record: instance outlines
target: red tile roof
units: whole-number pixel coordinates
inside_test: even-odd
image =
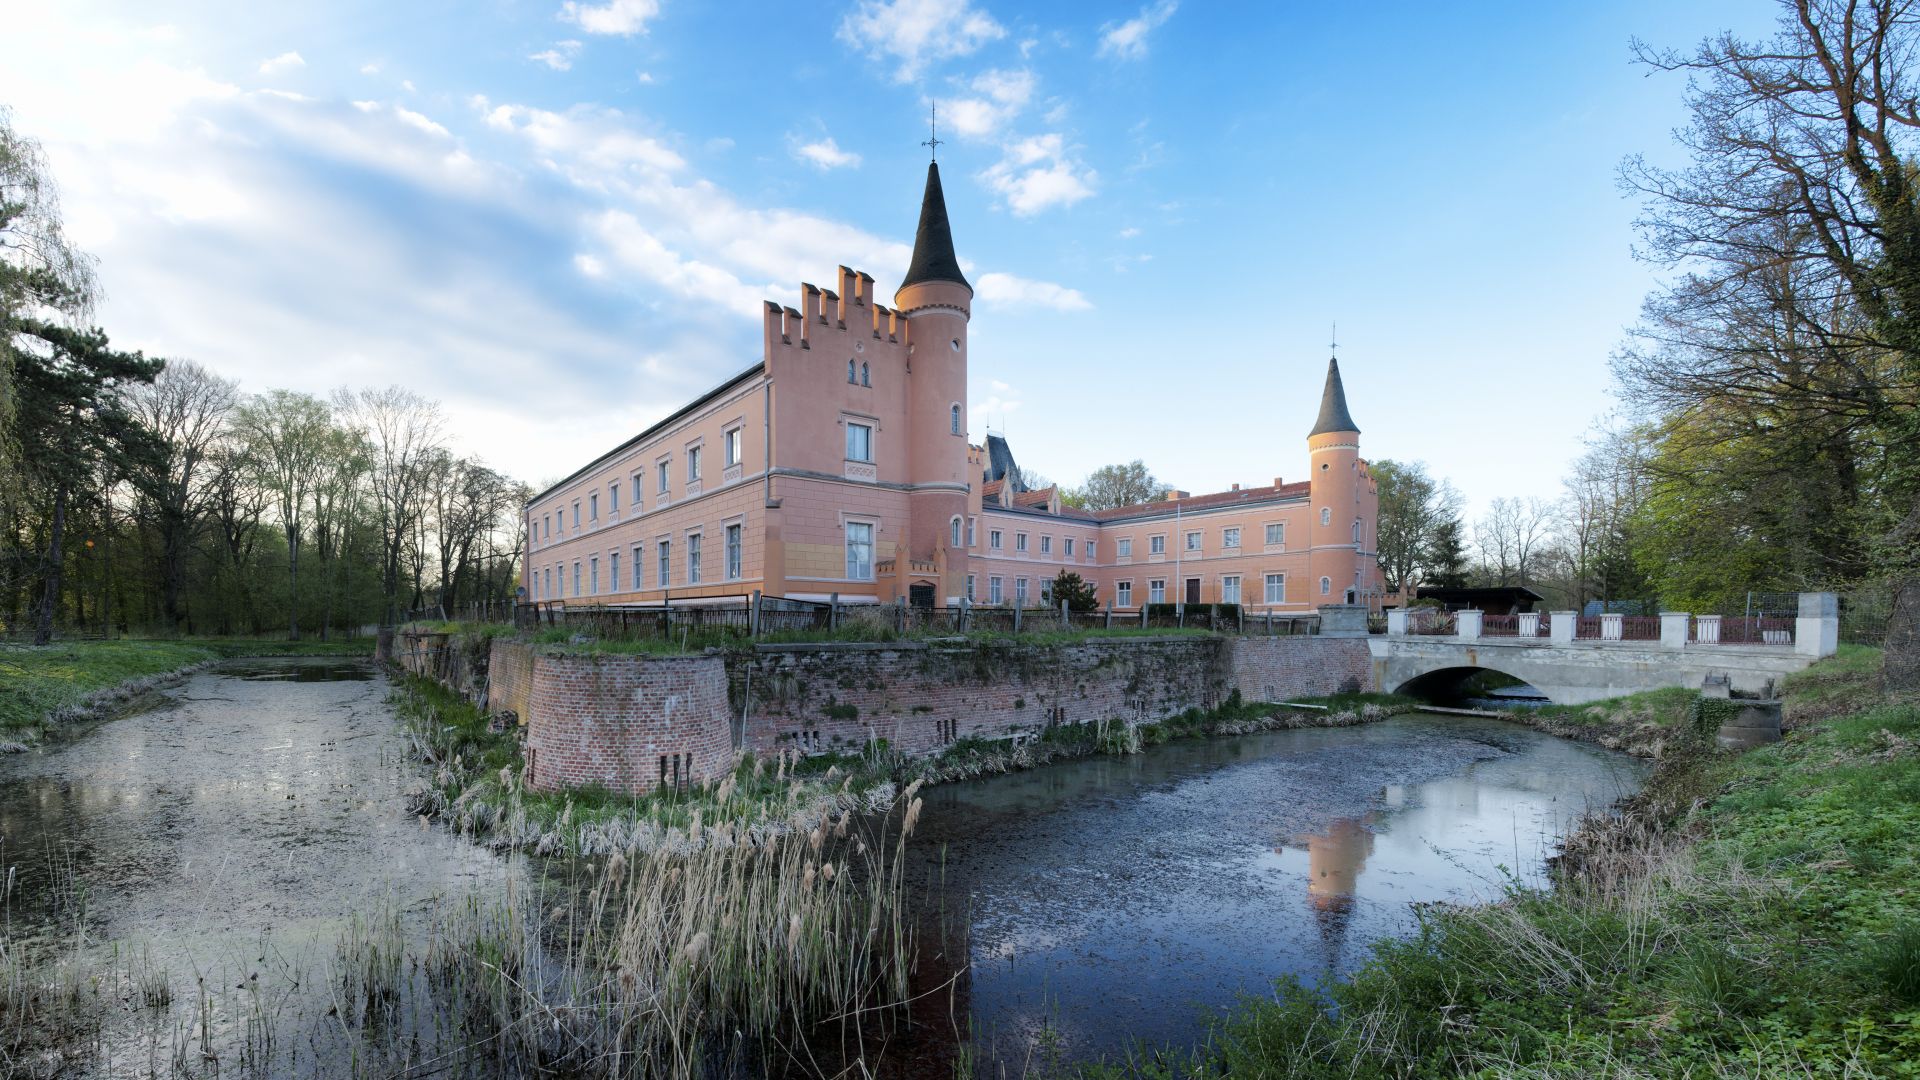
[[[1147,503],[1098,511],[1094,515],[1098,520],[1108,521],[1173,512],[1176,506],[1183,512],[1215,509],[1245,502],[1310,495],[1310,485],[1307,481],[1287,485],[1246,488],[1224,492]]]

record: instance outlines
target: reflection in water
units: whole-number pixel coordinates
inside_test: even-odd
[[[1512,880],[1536,881],[1569,822],[1635,789],[1645,770],[1631,759],[1494,720],[1418,715],[1357,728],[1278,732],[1232,740],[1173,744],[1130,758],[1095,759],[931,790],[916,842],[921,860],[914,886],[922,895],[922,990],[951,979],[952,992],[915,1010],[937,1016],[906,1056],[937,1071],[970,1029],[974,1060],[989,1069],[1058,1054],[1083,1059],[1123,1053],[1134,1043],[1189,1045],[1203,1033],[1204,1017],[1288,974],[1309,984],[1352,973],[1379,940],[1412,932],[1416,902],[1493,898]]]

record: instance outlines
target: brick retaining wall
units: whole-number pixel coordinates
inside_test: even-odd
[[[489,692],[486,707],[491,714],[510,714],[525,725],[531,689],[534,654],[533,647],[527,644],[496,637],[491,644],[489,667]]]
[[[1228,665],[1233,674],[1234,684],[1245,700],[1274,702],[1373,689],[1369,648],[1366,638],[1307,636],[1265,638],[1252,636],[1224,639],[1230,654]]]
[[[596,784],[616,792],[641,793],[677,781],[691,786],[719,778],[737,762],[728,723],[727,678],[724,661],[717,655],[668,656],[580,653],[569,655],[534,653],[526,717],[526,784],[540,791]]]

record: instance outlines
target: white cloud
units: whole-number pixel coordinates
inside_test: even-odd
[[[651,85],[655,82],[655,78],[650,72],[644,71],[636,71],[636,77],[638,82],[643,85]]]
[[[605,277],[607,271],[604,261],[598,257],[585,253],[579,253],[574,256],[574,266],[585,276],[596,279]]]
[[[1151,31],[1164,24],[1177,10],[1179,0],[1160,0],[1150,7],[1142,9],[1136,17],[1117,24],[1108,24],[1102,27],[1099,55],[1112,57],[1122,60],[1140,60],[1149,52],[1147,38]]]
[[[527,59],[543,63],[553,70],[566,71],[570,69],[574,58],[578,55],[582,48],[581,41],[568,39],[556,42],[549,48],[543,51],[529,55]]]
[[[1031,70],[995,70],[986,71],[967,84],[973,95],[938,100],[938,115],[944,127],[964,138],[981,139],[991,137],[1024,109],[1031,100],[1036,82]]]
[[[394,112],[396,118],[407,125],[425,133],[442,138],[452,138],[448,129],[422,114],[396,106]]]
[[[565,0],[558,15],[561,20],[577,25],[587,32],[595,34],[629,36],[646,33],[648,21],[657,16],[660,10],[659,0],[611,0],[598,4],[581,3],[576,0]]]
[[[1003,393],[1011,391],[1011,385],[1001,380],[996,379],[990,381],[989,385],[993,391]]]
[[[1010,274],[995,272],[981,275],[975,281],[977,299],[992,304],[1002,304],[1010,306],[1036,306],[1062,311],[1089,310],[1093,305],[1077,290],[1054,283],[1027,279]]]
[[[985,11],[973,7],[970,0],[859,0],[857,7],[840,22],[839,37],[876,59],[889,58],[899,61],[893,77],[900,82],[911,82],[926,65],[948,58],[969,55],[986,43],[1004,37],[1007,31]]]
[[[1016,216],[1030,216],[1057,206],[1070,206],[1093,195],[1097,174],[1066,149],[1062,134],[1050,133],[1020,140],[1008,145],[1001,160],[979,175]]]
[[[370,61],[361,65],[358,72],[363,75],[374,75],[380,73],[381,67],[379,63]]]
[[[1129,226],[1119,230],[1118,236],[1123,239],[1130,239],[1138,236],[1141,230],[1137,227]]]
[[[842,150],[831,136],[809,143],[796,145],[793,150],[795,157],[824,171],[845,167],[858,167],[863,159],[859,153]]]
[[[284,71],[304,67],[306,63],[303,57],[296,51],[289,51],[261,62],[258,67],[258,73],[263,74],[274,74]]]
[[[629,131],[622,124],[624,117],[616,110],[580,105],[562,114],[525,106],[503,105],[488,110],[485,123],[496,129],[526,137],[547,156],[548,163],[564,170],[568,163],[581,163],[597,170],[641,169],[662,172],[678,171],[685,166],[685,159],[655,139]],[[483,97],[475,103],[484,108],[488,104]]]

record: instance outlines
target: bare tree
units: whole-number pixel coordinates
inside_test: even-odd
[[[303,518],[333,423],[329,404],[309,395],[277,389],[249,400],[236,411],[234,427],[260,477],[262,486],[273,498],[288,548],[289,598],[289,638],[299,640],[299,562],[304,533]]]
[[[133,386],[128,393],[128,408],[138,421],[160,440],[165,454],[146,467],[136,469],[133,480],[159,548],[157,563],[161,582],[161,615],[168,629],[177,631],[183,618],[179,602],[186,579],[186,560],[208,513],[214,467],[211,461],[237,401],[237,383],[214,375],[192,361],[170,361],[151,384]]]
[[[1082,487],[1070,493],[1069,503],[1088,510],[1101,510],[1144,503],[1163,496],[1169,487],[1156,479],[1140,459],[1128,463],[1103,466],[1093,471]]]
[[[364,438],[369,450],[368,484],[375,516],[382,537],[381,570],[386,623],[399,620],[399,593],[409,545],[417,540],[415,532],[427,509],[434,464],[442,449],[444,421],[438,405],[398,386],[380,390],[338,391],[334,400],[346,422]]]
[[[1502,497],[1494,499],[1487,513],[1475,525],[1475,543],[1480,550],[1484,576],[1493,584],[1505,586],[1526,586],[1536,571],[1536,559],[1551,540],[1550,526],[1554,515],[1553,503],[1537,498]]]

